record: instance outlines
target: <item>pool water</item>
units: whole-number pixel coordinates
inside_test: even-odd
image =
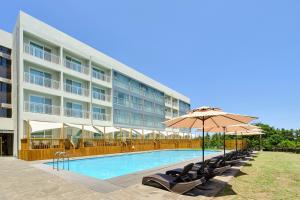
[[[144,170],[149,170],[149,169],[172,164],[196,158],[199,158],[199,162],[202,157],[202,150],[165,150],[161,151],[157,151],[141,153],[135,153],[98,157],[83,159],[73,160],[69,162],[69,167],[70,171],[80,174],[100,179],[108,179],[124,175],[133,173]],[[205,155],[208,155],[217,153],[220,151],[205,151]],[[45,164],[52,166],[52,161]],[[59,162],[60,168],[62,168],[62,164],[63,163]],[[65,163],[65,169],[67,164]]]

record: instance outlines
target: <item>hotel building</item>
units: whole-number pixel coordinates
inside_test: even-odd
[[[11,60],[12,44],[12,35],[4,31],[0,30],[0,156],[8,156],[13,154],[13,135],[14,137],[13,131],[12,108],[12,103],[11,94],[12,90],[11,77],[11,70],[12,64]]]
[[[14,137],[14,155],[16,155],[21,146],[21,139],[28,137],[27,133],[29,121],[53,122],[80,125],[104,127],[116,127],[128,129],[167,131],[162,122],[185,113],[190,109],[190,99],[141,73],[108,56],[89,46],[54,28],[30,16],[24,12],[20,12],[13,34],[5,34],[13,42],[4,47],[9,49],[0,56],[5,55],[10,63],[10,55],[12,46],[12,88],[10,77],[10,64],[6,64],[6,75],[0,79],[5,88],[1,93],[5,93],[3,102],[1,102],[1,117],[4,116],[11,120],[11,107],[12,109]],[[59,131],[50,130],[42,132],[43,137],[59,137]],[[71,135],[77,134],[71,128],[66,134]],[[12,127],[0,127],[4,130],[11,130]],[[11,88],[13,96],[12,103],[10,97]],[[1,33],[1,42],[3,37]]]

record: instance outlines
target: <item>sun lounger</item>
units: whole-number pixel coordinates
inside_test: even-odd
[[[143,177],[142,184],[151,186],[165,189],[169,191],[181,194],[183,194],[191,190],[204,183],[205,182],[204,178],[193,180],[192,181],[188,175],[188,172],[192,169],[193,165],[194,164],[190,164],[186,166],[185,166],[182,172],[178,176],[174,176],[160,173],[148,176]]]

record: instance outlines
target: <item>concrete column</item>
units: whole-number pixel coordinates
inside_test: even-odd
[[[63,62],[63,46],[60,46],[60,61],[61,69],[59,70],[60,72],[60,90],[61,94],[63,94],[64,88],[63,72],[64,63]],[[61,95],[60,100],[60,116],[61,122],[63,122],[64,114],[64,102],[63,95]]]
[[[89,69],[90,77],[90,81],[88,85],[89,85],[90,101],[89,109],[90,115],[90,120],[92,125],[93,125],[93,121],[92,108],[93,101],[92,90],[92,57],[90,57],[88,65]]]

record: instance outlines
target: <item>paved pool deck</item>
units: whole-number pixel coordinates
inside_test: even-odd
[[[141,182],[143,176],[172,169],[178,167],[182,167],[191,162],[199,161],[199,159],[194,159],[176,164],[144,171],[111,179],[101,180],[72,173],[68,171],[59,171],[53,170],[51,166],[44,165],[39,162],[29,162],[10,157],[0,157],[0,200],[27,199],[87,199],[102,199],[117,200],[122,199],[126,200],[139,199],[164,199],[169,200],[200,199],[212,199],[227,183],[232,177],[238,173],[243,164],[248,161],[243,161],[240,166],[236,166],[229,170],[223,176],[218,176],[211,180],[205,185],[204,190],[196,189],[192,191],[187,195],[180,195],[152,187],[142,185]],[[205,156],[208,158],[217,154]]]

